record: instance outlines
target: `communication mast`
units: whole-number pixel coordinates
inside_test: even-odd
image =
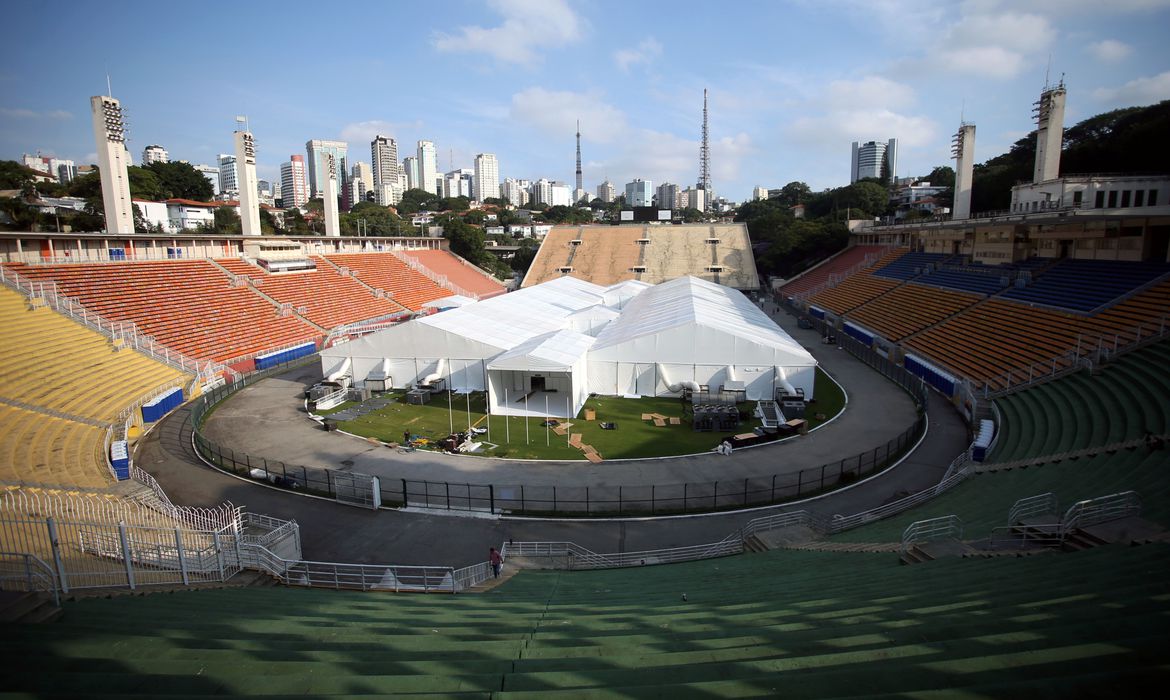
[[[580,197],[583,190],[583,182],[581,156],[581,137],[579,120],[577,120],[576,147],[576,190],[573,197]]]
[[[708,116],[707,89],[704,89],[703,120],[702,125],[700,155],[700,168],[698,185],[698,189],[703,190],[705,194],[704,199],[709,201],[711,185],[710,178],[710,158],[709,145]]]

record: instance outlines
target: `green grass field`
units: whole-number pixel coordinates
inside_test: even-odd
[[[486,416],[485,393],[451,394],[449,408],[447,395],[435,395],[431,404],[421,406],[406,404],[404,391],[390,393],[396,401],[385,408],[338,424],[346,432],[387,442],[401,442],[404,431],[409,430],[412,436],[435,441],[471,426],[489,428],[489,433],[476,438],[486,444],[478,455],[541,460],[585,460],[582,450],[567,445],[567,435],[560,435],[541,425],[542,418]],[[596,420],[584,421],[585,411],[571,421],[570,432],[582,434],[582,443],[591,445],[606,459],[640,458],[691,454],[710,450],[726,437],[736,433],[749,432],[760,423],[754,416],[731,432],[694,432],[688,415],[683,417],[679,400],[674,398],[648,398],[630,399],[593,395],[584,406],[596,412]],[[808,417],[811,428],[825,421],[813,417],[821,413],[829,420],[844,408],[844,396],[840,388],[818,368],[815,391],[816,401],[809,406]],[[640,420],[643,412],[683,418],[681,424],[658,427],[650,420]],[[740,410],[750,414],[754,410],[755,401],[740,403]],[[344,404],[320,414],[328,416],[354,404]],[[617,430],[601,430],[601,422],[615,422]]]

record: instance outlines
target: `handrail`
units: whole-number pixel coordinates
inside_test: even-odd
[[[1017,525],[1027,518],[1050,513],[1056,515],[1058,511],[1058,499],[1052,491],[1037,495],[1018,499],[1009,511],[1007,522],[1009,526]]]
[[[434,282],[439,286],[449,290],[457,294],[478,300],[480,295],[469,291],[450,281],[447,276],[436,273],[428,268],[415,258],[400,250],[390,250],[391,254],[406,264],[414,271],[420,274]]]
[[[1139,515],[1141,511],[1140,496],[1132,490],[1080,501],[1071,505],[1060,521],[1065,532],[1121,518]]]
[[[10,590],[8,583],[23,580],[28,592],[52,592],[55,607],[60,607],[60,596],[56,573],[50,565],[32,553],[0,551],[0,560],[11,558],[19,559],[22,564],[23,576],[7,574],[7,567],[0,566],[0,589]]]
[[[954,539],[961,540],[963,535],[963,527],[961,519],[956,515],[952,514],[913,522],[904,530],[901,541],[900,553],[904,553],[913,545],[929,541],[943,539]]]
[[[738,530],[719,541],[694,545],[619,553],[597,553],[571,542],[506,542],[501,551],[505,556],[524,557],[565,558],[558,568],[583,569],[619,568],[690,561],[738,554],[743,551],[743,541]]]

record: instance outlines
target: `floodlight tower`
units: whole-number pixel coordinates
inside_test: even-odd
[[[112,96],[91,96],[91,108],[102,191],[106,232],[120,234],[134,232],[133,209],[128,177],[128,153],[126,145],[126,131],[123,111],[118,100]]]
[[[952,157],[956,160],[955,171],[955,182],[953,190],[952,220],[964,220],[970,217],[973,171],[973,158],[976,126],[962,121],[959,128],[952,141]]]
[[[1034,103],[1033,111],[1037,122],[1037,139],[1033,182],[1038,183],[1058,178],[1063,135],[1063,120],[1066,92],[1062,78],[1056,86],[1046,86],[1038,102]]]
[[[241,224],[242,234],[246,236],[260,236],[262,233],[259,214],[259,198],[257,184],[255,145],[253,135],[247,127],[245,117],[236,117],[237,124],[245,124],[244,129],[238,129],[234,132]]]
[[[325,222],[325,236],[340,236],[338,207],[337,200],[337,165],[334,155],[328,153],[324,155],[326,160],[325,179],[323,191],[323,210]]]
[[[708,117],[708,90],[704,88],[703,117],[701,136],[700,157],[700,165],[699,180],[696,188],[704,191],[705,208],[709,206],[711,185],[710,176],[710,163]]]

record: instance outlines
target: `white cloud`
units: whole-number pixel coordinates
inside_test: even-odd
[[[1119,41],[1111,39],[1106,39],[1090,44],[1088,47],[1091,53],[1099,60],[1105,62],[1112,63],[1120,61],[1127,57],[1132,53],[1132,49],[1129,45]]]
[[[28,119],[44,119],[61,120],[72,119],[73,115],[69,112],[64,110],[52,110],[44,112],[39,112],[32,110],[20,108],[0,108],[0,116],[11,118]]]
[[[826,106],[831,109],[852,109],[879,106],[890,108],[907,107],[915,101],[914,90],[907,85],[878,76],[867,76],[857,80],[838,80],[830,82],[823,97]]]
[[[1098,88],[1091,93],[1095,99],[1120,106],[1142,106],[1152,104],[1163,100],[1170,99],[1170,70],[1154,76],[1135,79],[1115,88]]]
[[[839,110],[816,116],[797,119],[791,127],[792,134],[804,142],[817,147],[829,147],[839,149],[845,144],[860,140],[897,138],[901,148],[914,148],[926,146],[934,142],[938,133],[938,125],[928,117],[902,114],[884,109],[865,109],[861,110]]]
[[[538,59],[537,49],[578,42],[584,32],[585,24],[563,0],[490,0],[489,5],[504,18],[502,24],[496,27],[462,26],[456,34],[436,33],[432,42],[437,50],[447,52],[482,52],[506,63],[527,63]]]
[[[661,56],[663,49],[662,45],[653,37],[648,37],[639,43],[636,48],[620,49],[614,52],[613,58],[616,64],[622,71],[627,72],[631,66],[642,64],[648,65]]]
[[[536,86],[513,95],[510,116],[515,123],[535,127],[553,136],[569,137],[576,132],[576,120],[580,120],[582,124],[582,136],[584,140],[602,143],[613,142],[626,128],[626,118],[623,112],[603,101],[598,92],[580,93],[565,91],[551,91]]]
[[[1047,17],[1038,14],[995,10],[994,3],[971,3],[966,8],[969,12],[947,28],[940,30],[939,40],[932,45],[920,65],[929,68],[941,69],[948,73],[957,73],[995,79],[1005,79],[1015,77],[1025,68],[1029,57],[1046,51],[1055,41],[1057,34]]]
[[[375,136],[379,134],[397,139],[396,134],[403,129],[418,129],[422,127],[422,123],[418,121],[411,123],[397,123],[380,120],[369,120],[345,125],[340,132],[340,139],[347,142],[359,144],[367,144],[372,141]],[[403,144],[399,140],[399,149],[402,150]]]

